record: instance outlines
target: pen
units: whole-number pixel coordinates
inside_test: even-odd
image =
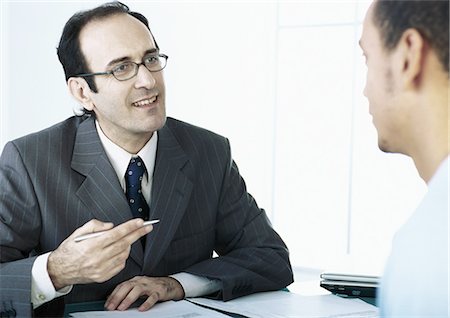
[[[107,231],[98,231],[100,232],[96,232],[83,235],[79,236],[74,239],[75,242],[79,242],[87,239],[94,238],[100,236],[106,232]],[[142,226],[146,226],[151,224],[155,224],[159,222],[161,220],[158,219],[154,220],[145,221]]]

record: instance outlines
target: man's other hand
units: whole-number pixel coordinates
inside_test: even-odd
[[[146,311],[155,305],[157,302],[171,300],[179,300],[184,298],[184,291],[180,283],[176,279],[169,277],[153,277],[137,276],[118,285],[108,298],[105,304],[105,308],[108,310],[127,310],[136,300],[142,296],[146,296],[147,298],[139,308],[139,311]]]

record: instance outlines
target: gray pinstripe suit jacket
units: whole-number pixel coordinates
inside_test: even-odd
[[[247,193],[245,185],[231,156],[228,140],[209,131],[169,118],[159,134],[149,218],[162,220],[147,237],[145,252],[140,243],[134,243],[125,269],[107,282],[100,284],[76,285],[70,294],[52,301],[38,308],[34,314],[43,316],[60,315],[65,303],[100,300],[105,299],[117,284],[138,275],[163,276],[182,271],[223,281],[223,287],[216,297],[226,300],[259,291],[281,289],[292,282],[292,273],[286,246],[271,226],[264,211],[258,208],[253,198]],[[7,143],[0,159],[0,312],[12,308],[21,316],[30,316],[32,311],[30,303],[31,269],[36,256],[54,249],[77,228],[93,218],[118,224],[129,220],[132,216],[123,191],[98,137],[93,118],[72,117],[63,122],[40,132]],[[214,249],[220,257],[211,258]]]

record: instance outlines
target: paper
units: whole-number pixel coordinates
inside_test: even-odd
[[[204,308],[183,300],[184,301],[169,301],[156,304],[156,305],[149,310],[144,312],[139,312],[136,308],[125,311],[95,311],[72,313],[70,315],[71,317],[80,318],[85,318],[118,317],[125,317],[129,318],[137,317],[178,318],[229,318],[229,316],[224,315],[216,311]]]
[[[243,297],[226,302],[212,300],[205,298],[193,298],[188,300],[198,304],[228,312],[235,313],[251,318],[328,318],[349,317],[368,318],[379,317],[378,308],[359,299],[347,299],[332,295],[308,296],[302,296],[294,293],[282,291],[276,292],[269,292],[259,293]]]

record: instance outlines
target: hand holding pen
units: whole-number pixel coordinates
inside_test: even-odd
[[[113,277],[123,269],[129,256],[132,244],[143,236],[151,232],[153,228],[152,224],[156,223],[157,219],[144,224],[144,220],[140,219],[133,219],[115,226],[111,223],[106,223],[96,220],[91,220],[76,230],[53,251],[48,257],[47,266],[48,272],[51,279],[56,290],[75,284],[100,283],[108,280]]]

